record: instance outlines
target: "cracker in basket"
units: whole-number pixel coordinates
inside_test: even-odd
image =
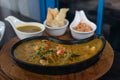
[[[47,25],[51,25],[52,22],[56,16],[59,12],[57,9],[54,9],[48,8],[47,18],[46,21]]]
[[[50,9],[53,17],[53,19],[57,16],[59,12],[57,8],[53,9]]]
[[[46,18],[47,23],[48,21],[52,21],[53,19],[53,18],[50,8],[48,8],[47,19]]]
[[[52,9],[48,8],[48,12],[46,22],[47,25],[53,27],[60,27],[65,25],[65,20],[66,14],[69,9],[68,8],[64,8],[60,9],[60,12],[55,8],[56,9]]]
[[[56,26],[60,27],[65,25],[65,20],[66,14],[69,9],[65,8],[60,9],[60,12],[59,13],[53,21],[55,23],[56,21],[58,25]]]
[[[56,16],[55,20],[60,21],[64,21],[64,20],[66,16],[66,14],[69,9],[65,8],[61,8],[63,9],[60,9],[60,11],[58,15]]]

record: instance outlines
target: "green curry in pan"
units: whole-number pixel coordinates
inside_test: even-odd
[[[98,51],[102,48],[103,44],[101,39],[94,39],[86,43],[80,44],[75,44],[69,45],[56,43],[52,41],[48,40],[33,40],[25,42],[24,42],[17,47],[14,51],[14,54],[17,59],[18,57],[18,59],[29,63],[43,65],[54,66],[70,64],[86,60],[86,59],[90,58],[96,54],[97,54]]]

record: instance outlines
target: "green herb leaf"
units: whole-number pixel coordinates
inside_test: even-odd
[[[78,54],[72,54],[71,57],[73,58],[81,56]]]

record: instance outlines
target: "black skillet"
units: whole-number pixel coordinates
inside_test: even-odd
[[[100,35],[95,35],[91,37],[86,39],[80,40],[74,40],[70,41],[64,40],[60,40],[45,36],[40,36],[27,38],[19,41],[12,46],[11,51],[10,53],[11,57],[17,64],[18,65],[26,70],[37,73],[41,74],[56,75],[60,75],[72,73],[79,72],[91,66],[97,62],[99,60],[101,52],[102,52],[105,46],[106,41],[105,40],[104,36]],[[58,66],[46,66],[34,64],[24,62],[18,59],[14,56],[14,52],[15,48],[21,44],[21,43],[32,40],[40,39],[40,40],[42,39],[51,40],[57,43],[66,44],[71,44],[69,45],[74,44],[78,44],[87,42],[93,39],[96,39],[94,38],[98,38],[102,40],[103,44],[103,45],[101,49],[97,54],[92,57],[88,59],[81,62],[82,61],[73,64]]]

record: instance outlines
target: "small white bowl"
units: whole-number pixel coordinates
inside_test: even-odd
[[[50,27],[47,25],[46,24],[46,19],[44,22],[45,28],[46,26],[46,31],[49,35],[54,36],[60,36],[64,34],[65,33],[69,23],[69,22],[66,18],[65,22],[67,23],[65,25],[57,28]]]
[[[20,31],[16,29],[15,31],[17,35],[20,39],[22,39],[34,36],[41,36],[44,30],[45,30],[45,26],[43,24],[35,22],[29,22],[31,23],[27,22],[29,23],[24,23],[19,25],[31,25],[36,26],[41,28],[41,31],[29,33]]]
[[[96,28],[96,24],[95,24],[89,20],[87,18],[83,10],[79,11],[76,11],[76,13],[74,19],[70,25],[70,28],[71,34],[74,39],[83,39],[91,37],[93,35],[94,35]],[[86,24],[92,27],[92,31],[86,32],[80,32],[76,30],[73,29],[73,27],[74,27],[79,24],[79,23],[81,20]]]
[[[90,22],[88,22],[87,25],[91,25],[92,29],[92,31],[86,32],[80,32],[73,29],[74,26],[71,26],[70,24],[70,28],[71,34],[74,39],[79,39],[77,40],[84,39],[91,37],[93,35],[94,35],[96,29],[96,25],[94,23]]]
[[[17,35],[19,39],[22,39],[34,36],[41,36],[44,30],[45,30],[45,26],[43,24],[36,22],[26,22],[22,21],[17,18],[13,16],[9,16],[6,18],[4,19],[9,22],[12,26],[12,27]],[[17,25],[18,27],[20,25],[29,25],[32,26],[30,25],[36,26],[41,28],[41,30],[37,32],[33,32],[29,33],[20,31],[17,29]],[[30,26],[28,26],[28,27],[29,27]]]

